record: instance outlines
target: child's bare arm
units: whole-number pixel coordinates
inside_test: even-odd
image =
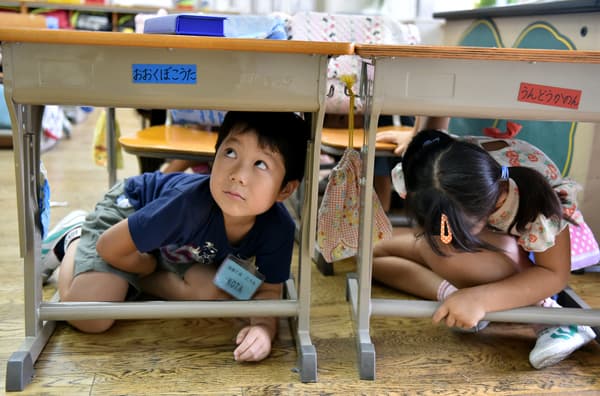
[[[447,130],[449,125],[450,119],[449,117],[428,117],[420,116],[416,118],[415,127],[416,132],[426,129],[430,129]]]
[[[535,253],[536,264],[520,272],[499,281],[462,289],[448,297],[435,313],[433,318],[434,322],[445,321],[449,326],[470,327],[474,326],[486,313],[536,304],[543,299],[557,293],[566,286],[570,272],[570,242],[569,231],[566,227],[557,237],[553,247],[542,253]]]
[[[277,332],[277,318],[273,317],[253,317],[250,321],[250,325],[243,328],[238,334],[236,340],[238,346],[234,351],[234,358],[238,361],[259,361],[265,358],[270,354],[271,348],[271,343]],[[282,284],[274,284],[264,283],[253,297],[253,299],[281,299],[282,293]]]
[[[129,231],[127,219],[124,219],[111,227],[102,234],[99,239],[96,248],[99,255],[107,262],[116,268],[129,272],[145,275],[152,273],[155,269],[156,265],[156,260],[152,255],[139,252],[132,239]]]
[[[384,142],[396,144],[396,148],[394,150],[394,154],[399,155],[403,154],[413,137],[420,131],[426,129],[432,129],[447,130],[449,123],[449,117],[426,117],[420,116],[416,117],[415,124],[412,131],[396,130],[387,131],[378,133],[376,137],[376,142]]]

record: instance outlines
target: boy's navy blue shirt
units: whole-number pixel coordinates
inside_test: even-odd
[[[175,173],[165,174],[157,172],[147,173],[127,179],[125,183],[125,191],[130,203],[136,210],[128,219],[129,231],[139,252],[153,252],[159,249],[164,252],[179,257],[181,261],[207,263],[205,259],[220,264],[229,253],[244,259],[255,257],[257,269],[265,278],[267,283],[280,283],[289,279],[295,228],[294,222],[283,204],[277,202],[266,212],[257,216],[253,227],[238,245],[232,247],[227,240],[222,212],[212,197],[209,187],[210,175]],[[202,257],[198,257],[198,252],[202,252]]]

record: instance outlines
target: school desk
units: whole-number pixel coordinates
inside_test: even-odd
[[[369,45],[356,44],[355,52],[363,58],[361,97],[366,103],[368,141],[363,150],[363,175],[366,188],[362,190],[362,205],[357,274],[348,277],[348,294],[356,327],[360,378],[375,379],[375,350],[370,338],[369,324],[371,315],[414,317],[430,317],[438,306],[438,302],[371,298],[372,246],[372,192],[375,133],[379,114],[411,114],[427,116],[458,116],[462,117],[555,120],[600,121],[600,52],[596,51],[569,51],[522,49],[457,47]],[[563,293],[563,304],[581,307],[553,309],[530,307],[486,314],[485,320],[532,323],[600,325],[600,309],[591,309],[568,287]]]
[[[311,255],[315,242],[320,131],[323,120],[328,57],[353,53],[353,43],[337,43],[156,35],[135,35],[123,33],[53,30],[2,29],[0,35],[2,44],[5,96],[10,109],[13,131],[21,254],[24,260],[25,312],[25,341],[8,360],[6,390],[20,390],[31,380],[34,364],[52,332],[56,320],[103,318],[154,318],[219,316],[226,317],[265,315],[291,317],[297,343],[300,377],[303,382],[316,382],[316,352],[310,338],[309,323]],[[105,107],[214,109],[312,112],[312,138],[307,163],[306,191],[300,230],[300,254],[297,279],[287,282],[287,298],[280,301],[98,303],[66,303],[43,300],[40,267],[41,233],[38,208],[40,163],[39,136],[42,108],[44,104],[101,106]]]

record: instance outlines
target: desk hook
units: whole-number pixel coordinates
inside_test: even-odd
[[[332,86],[331,84],[328,92],[326,96],[330,98],[334,96],[334,86],[332,83]]]

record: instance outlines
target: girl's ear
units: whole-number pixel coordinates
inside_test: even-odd
[[[296,180],[292,180],[292,181],[287,182],[285,186],[281,189],[277,197],[277,202],[281,202],[288,198],[296,189],[299,185],[300,181]]]

